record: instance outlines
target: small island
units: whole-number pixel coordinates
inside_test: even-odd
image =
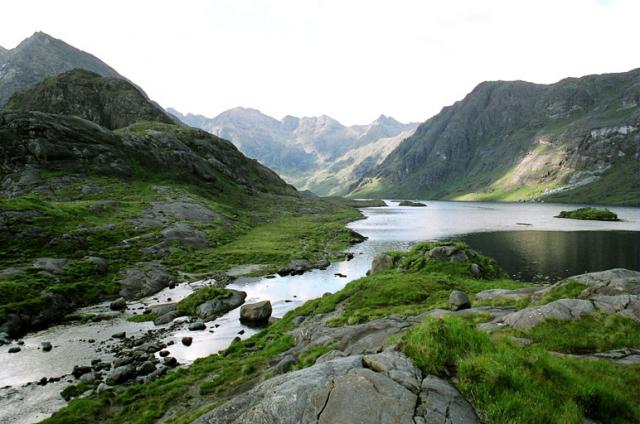
[[[419,202],[415,202],[407,200],[404,200],[399,202],[399,206],[403,206],[420,207],[426,207],[427,205],[423,203]]]
[[[618,215],[606,208],[598,208],[586,207],[584,208],[580,208],[576,210],[570,211],[561,211],[559,215],[555,216],[558,218],[564,218],[586,220],[613,221],[619,221]]]

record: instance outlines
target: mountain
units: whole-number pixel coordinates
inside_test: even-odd
[[[290,182],[300,189],[308,189],[322,195],[342,193],[362,175],[363,168],[355,166],[361,163],[378,163],[391,150],[382,146],[401,134],[407,136],[418,124],[403,124],[390,117],[383,115],[367,125],[346,126],[331,117],[324,115],[317,117],[295,117],[289,115],[280,120],[268,116],[255,109],[241,107],[228,110],[213,118],[190,114],[184,115],[174,109],[166,110],[187,124],[207,131],[234,142],[243,153],[258,160],[273,169]],[[340,164],[354,164],[342,172],[340,178],[328,178]],[[358,153],[348,154],[356,149]],[[375,147],[366,147],[376,143]]]
[[[113,69],[99,59],[60,40],[52,37],[42,32],[36,32],[30,37],[24,40],[16,47],[10,51],[0,47],[0,109],[6,103],[13,94],[24,88],[51,76],[77,68],[85,69],[103,76],[122,77]]]
[[[26,110],[77,116],[94,122],[109,129],[115,129],[125,127],[139,121],[152,121],[173,124],[178,122],[161,108],[148,100],[145,94],[132,84],[120,78],[112,77],[102,77],[95,73],[82,69],[75,69],[49,78],[13,95],[5,106],[5,110]]]
[[[424,123],[377,167],[351,188],[351,195],[359,197],[400,197],[472,200],[535,200],[640,205],[640,68],[626,73],[585,76],[581,78],[568,78],[551,85],[536,84],[520,81],[498,81],[481,83],[462,100],[448,107]]]
[[[163,111],[143,97],[137,87],[124,80],[74,70],[50,78],[13,96],[10,105],[22,108],[0,111],[0,333],[16,335],[57,322],[74,308],[121,295],[131,299],[150,294],[177,280],[180,270],[210,272],[213,259],[216,247],[229,242],[253,227],[273,220],[275,216],[290,217],[304,207],[322,214],[340,207],[303,197],[274,172],[242,154],[232,143],[202,130],[175,124]],[[276,265],[283,265],[291,258],[266,255]],[[321,250],[309,254],[312,259],[323,254]]]

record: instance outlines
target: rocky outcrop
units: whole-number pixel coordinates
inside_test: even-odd
[[[588,288],[580,295],[586,297],[596,295],[607,295],[630,294],[640,295],[640,272],[621,268],[617,268],[599,272],[588,273],[570,277],[565,280],[570,281],[575,281],[585,285]]]
[[[164,266],[156,262],[145,262],[140,264],[135,268],[128,268],[123,271],[123,278],[119,281],[121,288],[120,295],[126,299],[130,300],[144,297],[155,293],[175,282],[174,276],[170,274]]]
[[[448,382],[429,376],[423,381],[421,373],[404,354],[393,351],[370,355],[354,355],[321,362],[308,368],[275,377],[262,383],[250,391],[238,396],[196,420],[197,424],[218,423],[268,422],[273,423],[355,423],[404,423],[409,424],[439,422],[474,423],[478,422],[472,408]],[[451,418],[460,419],[455,421],[446,421]],[[440,417],[443,421],[434,421]]]

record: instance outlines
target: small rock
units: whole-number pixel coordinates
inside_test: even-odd
[[[42,342],[41,344],[43,352],[48,352],[52,350],[52,346],[50,342]]]
[[[475,263],[472,263],[469,269],[473,276],[479,279],[482,275],[479,265]]]
[[[72,374],[75,378],[79,378],[83,375],[87,373],[89,373],[93,371],[91,367],[87,366],[74,366],[73,371],[72,369]]]
[[[159,356],[165,358],[163,357],[167,357],[170,353],[170,352],[166,350],[163,350],[159,352]]]
[[[204,322],[202,321],[197,321],[193,323],[191,323],[188,327],[188,329],[191,331],[196,331],[205,330],[206,328],[206,326]]]
[[[286,354],[275,366],[275,370],[279,373],[284,373],[288,371],[297,363],[297,359],[294,355],[290,354]]]
[[[21,348],[16,346],[14,346],[9,348],[8,353],[17,353],[21,351]]]
[[[394,264],[394,258],[389,255],[385,254],[381,254],[374,257],[369,273],[373,273],[381,271],[392,268]]]
[[[151,373],[155,371],[156,369],[155,365],[153,362],[149,361],[145,361],[136,369],[136,373],[139,375],[146,375]]]
[[[126,332],[120,332],[113,334],[111,337],[115,339],[125,339],[126,337]]]
[[[178,365],[178,362],[176,358],[174,357],[165,357],[163,360],[163,364],[169,367],[174,367]]]
[[[94,372],[90,372],[82,375],[79,380],[84,383],[89,385],[95,383],[96,379],[96,376]]]
[[[183,337],[181,341],[183,345],[188,346],[190,346],[191,345],[193,340],[192,337]]]
[[[113,387],[105,383],[100,383],[97,388],[96,391],[96,393],[100,394],[105,392],[113,390]]]
[[[470,308],[471,304],[468,296],[464,292],[457,290],[453,290],[449,297],[449,302],[451,310],[456,311]]]

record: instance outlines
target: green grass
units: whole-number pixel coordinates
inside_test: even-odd
[[[563,299],[572,299],[579,298],[581,293],[588,287],[586,285],[572,280],[567,280],[560,284],[554,286],[546,293],[543,296],[537,304],[541,304],[539,305],[550,303],[556,300]]]
[[[223,288],[213,287],[204,287],[197,290],[177,303],[176,308],[177,311],[185,315],[195,316],[197,313],[197,307],[201,304],[214,299],[223,299],[231,296],[231,291]]]
[[[153,321],[159,317],[160,316],[156,313],[152,312],[151,313],[141,314],[131,316],[127,318],[128,321],[137,323]]]
[[[640,396],[640,368],[620,366],[603,361],[574,359],[554,356],[536,347],[523,349],[503,338],[492,339],[458,317],[439,319],[430,319],[406,332],[401,342],[402,349],[424,372],[453,378],[461,392],[474,403],[486,420],[495,423],[582,423],[583,416],[609,423],[622,423],[637,422],[640,418],[640,408],[637,400]]]
[[[561,211],[557,218],[565,218],[583,220],[615,221],[619,221],[617,214],[613,213],[613,212],[606,208],[601,208],[585,207],[570,211]]]
[[[531,329],[519,331],[507,330],[506,333],[532,340],[534,345],[546,350],[567,353],[579,354],[603,352],[624,347],[631,347],[640,348],[640,323],[629,318],[616,314],[597,314],[579,319],[566,321],[550,319]]]

